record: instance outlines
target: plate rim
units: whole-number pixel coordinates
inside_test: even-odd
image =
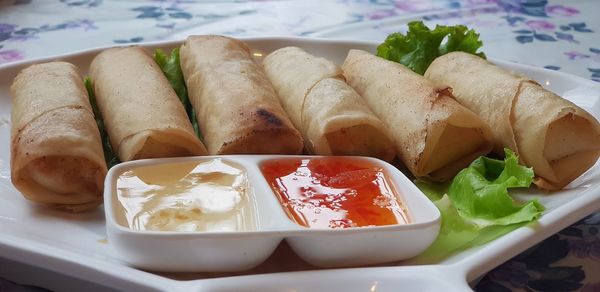
[[[54,54],[42,57],[30,59],[26,59],[8,63],[0,64],[0,71],[34,63],[47,62],[58,59],[75,56],[116,47],[139,46],[148,47],[177,45],[183,43],[186,39],[175,39],[173,40],[165,40],[120,44],[116,44],[97,46],[79,50],[74,50],[66,53]],[[346,43],[351,44],[376,47],[380,42],[369,40],[343,39],[319,37],[311,37],[280,35],[267,35],[263,36],[233,36],[237,39],[245,41],[294,41],[322,43],[333,45]],[[492,56],[487,56],[488,60],[496,64],[513,66],[531,70],[544,70],[563,78],[572,79],[590,86],[600,88],[600,83],[598,83],[580,76],[564,72],[512,61],[505,60],[496,58]]]

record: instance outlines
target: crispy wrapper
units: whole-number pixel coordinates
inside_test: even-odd
[[[459,102],[479,115],[491,127],[495,141],[494,152],[502,153],[504,147],[509,148],[517,153],[524,164],[533,168],[536,176],[535,184],[542,189],[554,190],[561,189],[595,164],[600,154],[600,125],[594,117],[576,105],[545,89],[532,79],[509,72],[479,57],[461,52],[454,52],[437,58],[430,66],[424,75],[438,85],[451,87],[455,97]]]
[[[142,47],[132,46],[131,47],[113,48],[104,51],[94,58],[90,68],[90,75],[93,81],[97,102],[103,118],[112,146],[121,161],[127,161],[136,159],[204,155],[207,151],[194,132],[183,105],[168,81],[158,66],[147,52]]]
[[[181,65],[192,104],[196,112],[197,117],[208,151],[211,155],[218,154],[297,154],[302,151],[303,143],[301,135],[294,127],[281,105],[270,82],[260,66],[254,61],[246,44],[238,40],[222,36],[209,35],[209,36],[189,36],[180,49]]]
[[[308,153],[320,155],[353,155],[370,156],[389,161],[395,156],[395,151],[386,127],[374,114],[363,99],[343,80],[341,69],[332,62],[324,58],[316,57],[297,47],[286,47],[273,52],[264,59],[263,66],[267,74],[278,94],[284,108],[289,114],[292,121],[302,134],[305,141],[305,147]]]
[[[489,153],[493,147],[491,131],[488,126],[475,114],[455,101],[447,90],[435,86],[428,80],[400,64],[383,59],[364,51],[351,49],[342,67],[346,80],[367,102],[371,108],[389,128],[399,157],[415,177],[436,181],[445,181],[450,179],[477,157]]]
[[[30,66],[19,73],[11,87],[12,100],[11,157],[11,178],[14,185],[28,200],[70,211],[83,211],[95,208],[102,202],[103,182],[107,171],[99,132],[82,78],[74,65],[64,62],[52,62]]]

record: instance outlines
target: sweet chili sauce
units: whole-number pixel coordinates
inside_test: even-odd
[[[375,226],[402,224],[408,223],[407,212],[399,199],[395,189],[381,167],[367,159],[352,157],[321,157],[319,158],[288,158],[274,159],[263,162],[260,167],[263,174],[290,218],[300,225],[313,228],[341,228]]]

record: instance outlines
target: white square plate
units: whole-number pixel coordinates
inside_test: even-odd
[[[408,261],[380,266],[343,269],[317,269],[303,262],[291,252],[288,246],[282,245],[263,265],[244,273],[216,274],[157,274],[129,267],[119,259],[106,241],[105,221],[102,208],[88,214],[69,214],[37,207],[26,201],[12,185],[10,179],[10,120],[11,102],[9,88],[15,75],[23,68],[33,63],[58,59],[75,63],[85,74],[92,59],[101,49],[94,49],[50,58],[21,62],[0,66],[0,257],[36,266],[91,282],[121,290],[218,291],[303,291],[328,290],[351,291],[396,291],[400,288],[409,291],[437,291],[441,289],[461,291],[468,289],[468,283],[520,252],[591,213],[600,209],[600,168],[598,164],[563,190],[552,194],[543,193],[534,188],[514,195],[523,199],[538,198],[548,208],[537,224],[519,229],[483,246],[464,251],[434,265],[417,265]],[[584,108],[598,118],[600,114],[600,85],[575,76],[549,70],[494,60],[500,66],[529,75],[544,86]],[[316,55],[322,56],[341,64],[350,48],[374,52],[377,43],[365,42],[296,38],[245,38],[258,59],[277,48],[292,45],[301,47]],[[142,44],[149,49],[161,48],[169,50],[182,42]],[[57,277],[50,288],[57,289],[70,287]]]

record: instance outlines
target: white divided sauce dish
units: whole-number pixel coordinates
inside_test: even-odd
[[[121,259],[136,267],[157,271],[180,272],[226,272],[247,270],[262,263],[272,254],[282,240],[286,240],[296,254],[309,263],[321,267],[345,267],[390,262],[411,258],[423,252],[437,236],[440,226],[440,213],[425,195],[400,171],[389,163],[377,159],[365,157],[351,157],[367,161],[383,170],[398,194],[398,200],[406,208],[410,221],[406,223],[392,225],[325,229],[306,227],[295,222],[290,218],[261,171],[260,166],[262,162],[284,158],[311,159],[319,156],[249,155],[231,155],[227,156],[214,156],[150,159],[125,162],[111,168],[105,180],[104,201],[108,241]],[[123,205],[119,198],[118,179],[126,172],[144,167],[162,166],[176,164],[204,163],[212,161],[233,165],[246,175],[248,183],[245,194],[247,202],[245,218],[250,221],[243,224],[245,228],[240,231],[230,231],[227,224],[215,225],[216,231],[166,231],[131,229],[123,218]],[[208,201],[200,204],[200,209],[213,207],[217,209],[228,207],[231,200],[218,206]],[[239,203],[239,198],[232,200]]]

